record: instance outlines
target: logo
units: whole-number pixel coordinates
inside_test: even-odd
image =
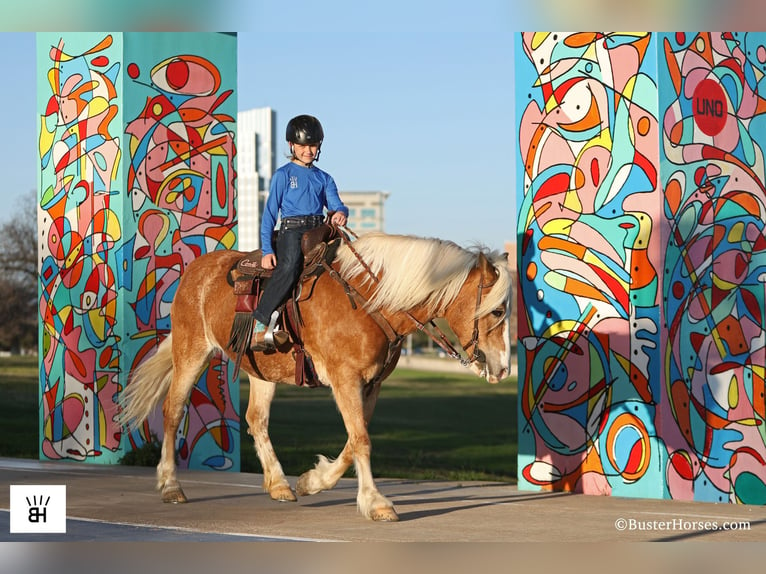
[[[66,485],[10,485],[10,533],[66,533]]]
[[[291,189],[297,189],[298,187],[298,180],[297,176],[291,174],[289,182],[290,181],[289,185]]]
[[[692,100],[694,121],[703,133],[710,136],[714,136],[720,133],[724,128],[727,118],[728,110],[724,91],[718,82],[711,79],[704,79],[697,86],[694,91]]]

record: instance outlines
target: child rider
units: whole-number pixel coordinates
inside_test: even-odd
[[[255,319],[251,347],[255,351],[267,350],[287,341],[288,335],[283,331],[273,331],[279,314],[277,309],[290,295],[300,276],[303,264],[303,255],[301,251],[301,238],[304,232],[320,225],[324,220],[323,209],[334,212],[331,222],[339,227],[347,223],[348,209],[341,201],[335,181],[332,176],[313,165],[318,161],[324,134],[321,124],[317,118],[309,115],[299,115],[289,120],[286,130],[286,138],[290,149],[291,159],[273,174],[268,197],[262,218],[260,234],[262,254],[262,268],[274,270],[264,289],[261,299],[253,313]],[[279,213],[282,221],[273,245],[271,241]]]

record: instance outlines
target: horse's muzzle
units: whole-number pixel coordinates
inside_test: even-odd
[[[492,384],[495,384],[508,376],[511,370],[503,365],[497,372],[492,372],[485,353],[481,350],[477,350],[474,359],[471,364],[472,370],[479,376],[483,378]]]

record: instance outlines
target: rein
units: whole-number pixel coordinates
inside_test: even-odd
[[[468,349],[472,347],[473,351],[467,358],[463,358],[460,353],[449,340],[443,330],[431,319],[427,323],[423,323],[407,311],[403,312],[415,325],[418,330],[424,333],[433,341],[451,358],[456,359],[466,368],[482,356],[479,347],[478,311],[483,295],[483,289],[494,285],[494,281],[486,285],[480,282],[477,292],[473,332],[470,341],[461,347],[468,356]],[[373,281],[377,284],[380,280],[354,247],[346,234],[340,233],[341,239],[366,271]],[[356,238],[359,238],[352,230],[344,229]]]

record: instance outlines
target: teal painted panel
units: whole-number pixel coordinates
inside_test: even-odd
[[[630,33],[525,33],[517,35],[515,68],[519,155],[517,177],[519,294],[519,488],[546,489],[640,497],[664,497],[661,472],[665,455],[658,428],[660,387],[659,318],[660,212],[656,48],[652,34]]]
[[[122,456],[121,435],[114,422],[123,351],[121,347],[119,287],[120,263],[114,251],[124,237],[120,156],[121,150],[121,36],[103,33],[64,34],[37,34],[37,108],[40,112],[38,214],[40,269],[39,293],[40,297],[40,457],[44,459],[70,459],[114,463]]]
[[[133,275],[137,279],[129,296],[130,306],[135,312],[126,317],[126,344],[131,346],[133,361],[125,366],[131,371],[170,333],[170,307],[179,279],[191,261],[209,251],[236,247],[235,147],[237,102],[236,97],[236,36],[213,33],[125,33],[124,38],[125,86],[125,168],[134,236],[132,245]],[[177,442],[179,467],[239,470],[239,384],[229,361],[216,356],[193,390]],[[163,436],[160,413],[128,437],[131,447],[141,446],[151,435]]]

